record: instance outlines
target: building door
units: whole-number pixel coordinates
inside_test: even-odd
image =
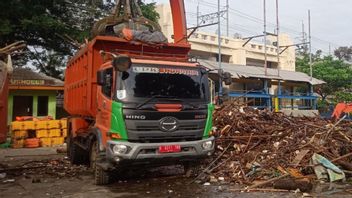
[[[33,114],[33,96],[14,96],[13,99],[13,118],[11,119],[15,120],[16,116],[32,116]]]
[[[49,97],[47,96],[38,96],[38,108],[37,112],[38,116],[48,116],[48,105]]]

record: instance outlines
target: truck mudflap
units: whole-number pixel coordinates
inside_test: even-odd
[[[108,141],[106,149],[106,160],[116,165],[121,164],[134,162],[139,163],[155,161],[162,161],[165,159],[173,159],[179,161],[185,161],[193,159],[203,158],[210,155],[214,152],[215,145],[214,137],[209,138],[197,141],[178,142],[158,143],[136,143],[117,141]],[[176,146],[180,149],[176,152],[160,152],[160,148],[166,146]]]

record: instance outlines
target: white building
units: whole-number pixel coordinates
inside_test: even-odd
[[[232,63],[238,65],[260,66],[264,68],[264,44],[249,41],[245,46],[246,39],[227,37],[224,36],[221,38],[222,42],[222,58],[223,62]],[[191,55],[198,58],[203,59],[216,61],[218,57],[218,35],[207,33],[200,30],[192,34],[189,40],[192,46]],[[173,29],[171,9],[168,4],[159,4],[156,9],[160,16],[159,23],[163,32],[170,41],[172,39]],[[290,47],[280,55],[280,62],[279,69],[293,71],[295,71],[295,47]],[[267,61],[268,68],[277,68],[277,50],[273,43],[276,42],[276,37],[268,36],[267,39]],[[281,34],[279,37],[280,46],[292,45],[294,43],[287,34]]]

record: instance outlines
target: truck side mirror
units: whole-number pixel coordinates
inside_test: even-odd
[[[112,62],[112,64],[115,70],[122,72],[126,71],[131,67],[132,63],[131,58],[125,55],[120,55],[116,57],[115,57]]]
[[[97,74],[97,84],[101,86],[104,86],[105,84],[105,72],[101,70],[102,71],[98,71]]]
[[[228,72],[224,72],[223,75],[223,80],[226,86],[227,85],[231,85],[232,83],[232,76],[231,78],[232,75]]]

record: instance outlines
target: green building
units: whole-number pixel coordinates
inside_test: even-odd
[[[13,121],[19,116],[26,116],[41,117],[50,116],[54,119],[58,118],[58,113],[62,111],[62,99],[64,87],[63,81],[47,76],[41,73],[35,72],[28,68],[15,68],[11,77],[9,89],[8,104],[8,124]]]

